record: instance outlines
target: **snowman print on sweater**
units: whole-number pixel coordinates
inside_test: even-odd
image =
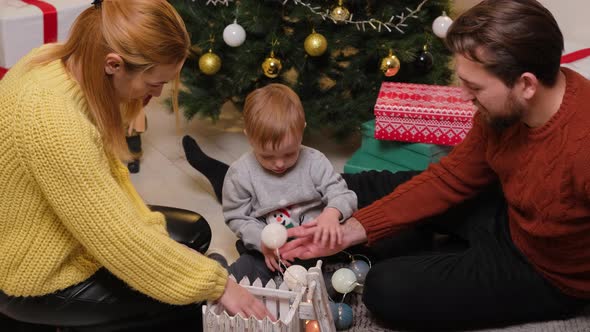
[[[289,210],[290,207],[286,207],[284,208],[280,208],[266,215],[266,224],[277,223],[277,222],[288,228],[286,229],[291,228],[295,226],[292,218],[291,217],[291,213]]]
[[[267,224],[275,223],[277,222],[281,224],[287,228],[291,228],[300,225],[302,220],[304,219],[301,213],[302,208],[296,204],[285,206],[287,203],[286,200],[282,200],[279,202],[279,206],[284,206],[286,207],[279,208],[270,213],[267,214],[265,218]]]

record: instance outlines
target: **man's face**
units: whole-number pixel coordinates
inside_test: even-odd
[[[462,55],[455,56],[457,74],[460,80],[463,93],[465,99],[473,101],[485,121],[492,127],[500,131],[520,121],[526,109],[524,104],[516,93],[514,89],[508,87],[498,78],[485,70],[484,66],[480,63],[468,59]]]

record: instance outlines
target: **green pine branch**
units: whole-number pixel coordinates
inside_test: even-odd
[[[403,34],[396,31],[388,32],[383,28],[380,33],[367,26],[364,32],[349,24],[339,25],[312,14],[307,8],[295,5],[293,1],[273,0],[242,0],[231,2],[229,6],[207,6],[205,0],[172,0],[173,4],[184,19],[193,43],[193,56],[187,61],[182,72],[182,79],[185,90],[179,95],[185,117],[189,120],[196,116],[217,119],[222,105],[229,100],[240,109],[247,94],[257,88],[273,82],[289,85],[299,94],[304,105],[309,128],[328,131],[338,138],[345,138],[357,131],[361,123],[373,118],[373,109],[381,82],[388,81],[445,85],[450,82],[451,72],[448,66],[450,55],[439,38],[433,35],[431,29],[432,22],[444,11],[450,12],[449,0],[428,0],[415,18],[407,19]],[[417,7],[423,1],[417,0],[348,0],[343,3],[353,14],[353,20],[366,20],[372,18],[385,22],[392,16]],[[328,40],[328,50],[321,57],[312,57],[306,54],[302,44],[313,28]],[[223,29],[235,20],[247,31],[246,41],[241,46],[234,48],[225,44],[222,37]],[[222,59],[222,69],[212,77],[204,74],[198,69],[198,58],[210,49]],[[281,75],[273,79],[266,77],[260,65],[274,47],[275,55],[282,63]],[[390,48],[402,63],[397,76],[387,77],[378,69],[382,58],[388,55]],[[424,74],[413,64],[425,43],[434,59],[434,67]],[[306,2],[322,8],[330,8],[337,4],[336,0],[307,0]]]

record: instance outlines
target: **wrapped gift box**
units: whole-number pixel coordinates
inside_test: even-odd
[[[460,88],[455,87],[419,84],[384,82],[381,87],[374,110],[376,120],[375,125],[375,138],[382,140],[389,140],[409,142],[428,143],[443,145],[455,145],[462,141],[472,126],[472,119],[476,109],[471,101],[466,101],[462,98]]]
[[[361,127],[362,140],[360,150],[367,154],[412,170],[422,170],[427,168],[430,163],[437,162],[443,156],[447,155],[452,147],[425,143],[412,143],[393,141],[378,140],[374,138],[375,127],[375,120],[364,123]]]
[[[588,44],[584,44],[582,43],[565,41],[565,51],[562,57],[562,64],[564,67],[568,67],[576,71],[584,76],[590,80],[590,49]]]
[[[362,140],[360,149],[348,160],[344,167],[344,173],[356,173],[361,171],[376,170],[388,170],[393,172],[405,170],[423,170],[427,168],[430,163],[436,162],[450,151],[452,147],[432,144],[420,143],[411,143],[391,141],[378,140],[374,138],[375,126],[375,119],[362,124],[361,128]]]
[[[70,28],[76,18],[82,11],[91,6],[91,0],[0,0],[0,66],[5,70],[9,68],[30,51],[34,48],[50,42],[63,41],[67,38]]]
[[[384,170],[388,170],[394,173],[398,171],[410,170],[409,168],[387,161],[383,160],[365,152],[361,150],[357,150],[353,155],[346,163],[344,166],[344,173],[358,173],[364,171],[377,170],[379,171]]]

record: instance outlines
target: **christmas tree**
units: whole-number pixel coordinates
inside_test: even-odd
[[[196,115],[216,119],[223,104],[230,101],[240,109],[247,94],[257,88],[270,83],[284,83],[296,91],[302,100],[306,113],[308,128],[320,129],[338,137],[345,137],[357,130],[362,122],[371,119],[379,87],[383,81],[390,81],[447,85],[452,75],[448,67],[450,56],[442,40],[433,34],[433,21],[450,10],[448,0],[219,0],[174,0],[173,4],[185,21],[193,43],[192,55],[187,61],[181,75],[186,90],[179,96],[186,118],[190,120]]]

